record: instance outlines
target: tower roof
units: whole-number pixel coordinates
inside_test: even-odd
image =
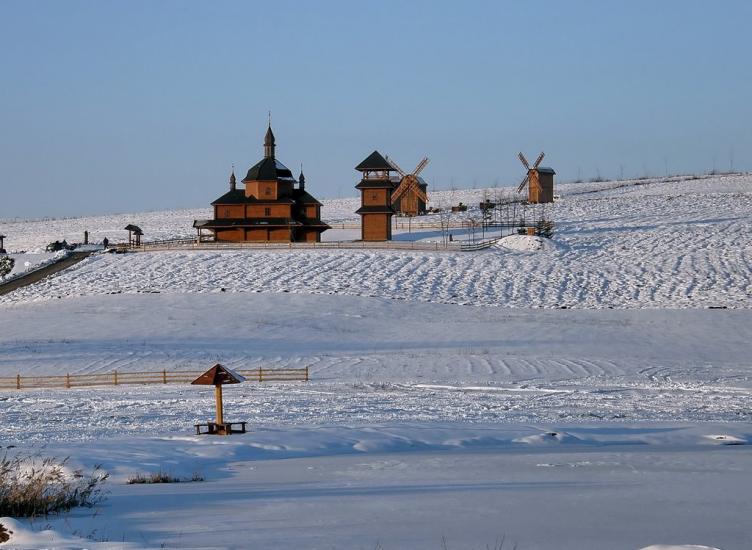
[[[376,150],[358,165],[354,168],[358,171],[382,170],[391,171],[395,171],[394,167]]]
[[[294,180],[291,170],[273,157],[266,157],[260,161],[248,170],[247,174],[243,182],[258,180],[272,180],[285,179]]]

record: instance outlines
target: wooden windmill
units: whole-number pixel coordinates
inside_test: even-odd
[[[405,173],[392,159],[387,159],[393,168],[399,173],[401,178],[399,183],[396,188],[392,193],[391,198],[392,207],[395,211],[407,216],[414,216],[426,213],[426,204],[428,200],[426,191],[427,187],[426,182],[418,176],[430,161],[425,156],[411,173]]]
[[[531,168],[523,153],[519,152],[518,157],[527,170],[527,174],[518,187],[516,191],[520,194],[527,184],[528,190],[528,202],[533,203],[542,203],[553,202],[553,177],[555,173],[553,169],[539,166],[545,155],[542,151]]]

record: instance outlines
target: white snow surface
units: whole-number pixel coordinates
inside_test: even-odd
[[[412,549],[514,547],[524,550],[740,550],[752,547],[748,521],[752,508],[746,488],[752,486],[752,390],[749,349],[752,176],[734,176],[560,185],[553,213],[557,232],[551,241],[515,236],[482,253],[365,251],[183,251],[94,256],[53,277],[0,298],[0,376],[204,369],[218,361],[232,369],[309,366],[311,382],[237,384],[225,390],[225,418],[249,421],[250,433],[225,438],[194,435],[193,424],[213,417],[213,389],[186,385],[129,386],[0,392],[0,444],[3,452],[69,456],[77,467],[103,466],[111,475],[108,498],[94,508],[34,521],[0,518],[14,533],[8,548],[315,548]],[[137,223],[152,238],[189,235],[194,212],[183,212],[0,224],[13,248],[28,249],[82,230],[114,239],[111,228]],[[126,486],[129,476],[163,471],[180,478],[200,473],[206,482]],[[436,202],[476,204],[495,190],[433,193]],[[355,199],[327,204],[329,220],[352,221]]]
[[[281,292],[388,297],[403,300],[526,308],[705,308],[710,307],[749,308],[752,291],[752,175],[667,182],[638,182],[620,187],[585,189],[576,186],[550,208],[556,227],[555,237],[537,250],[531,250],[530,239],[505,238],[494,248],[476,253],[363,250],[267,250],[177,251],[95,256],[56,277],[0,298],[0,303],[14,303],[91,294],[157,292]],[[152,232],[176,234],[173,225]],[[436,237],[437,230],[424,230],[426,238]],[[420,240],[420,230],[410,236]],[[100,222],[91,217],[90,226]]]

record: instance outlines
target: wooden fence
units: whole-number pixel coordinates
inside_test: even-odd
[[[27,376],[19,374],[13,377],[0,377],[0,390],[12,390],[54,388],[71,388],[110,385],[135,385],[190,383],[204,372],[202,371],[171,371],[164,370],[149,372],[120,372],[116,371],[102,374],[69,374],[53,376]],[[236,371],[251,382],[309,381],[309,368],[280,368],[268,369],[260,368]]]

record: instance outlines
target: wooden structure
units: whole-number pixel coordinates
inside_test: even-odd
[[[233,433],[245,433],[246,429],[246,422],[229,423],[224,421],[223,411],[222,390],[222,386],[226,384],[236,384],[245,381],[245,378],[221,365],[217,364],[190,383],[193,385],[215,385],[216,417],[215,422],[208,422],[204,424],[195,424],[197,434],[205,434],[230,435]],[[207,431],[201,431],[203,427]],[[239,425],[239,429],[234,427]]]
[[[11,390],[68,388],[92,387],[110,385],[142,385],[165,384],[180,384],[189,383],[202,373],[194,371],[169,371],[165,369],[161,371],[137,372],[115,370],[107,373],[85,374],[69,374],[46,376],[36,376],[32,374],[19,374],[7,377],[0,377],[0,391]],[[247,382],[276,382],[309,381],[309,367],[297,368],[259,368],[245,369],[237,372],[243,376]]]
[[[528,202],[533,204],[540,203],[548,203],[553,202],[554,170],[551,168],[539,166],[545,155],[542,151],[531,168],[524,155],[520,152],[518,156],[520,160],[527,170],[527,174],[518,187],[516,192],[520,193],[527,184],[528,190]]]
[[[132,224],[130,224],[123,228],[129,232],[128,240],[129,246],[141,246],[141,238],[143,235],[143,231],[139,227]]]
[[[427,182],[419,176],[420,173],[430,161],[425,156],[411,173],[406,173],[391,159],[386,159],[400,175],[400,180],[393,190],[391,198],[392,203],[392,207],[395,212],[405,216],[414,216],[426,214],[427,192]]]
[[[237,242],[320,242],[322,232],[330,228],[322,222],[320,215],[321,203],[306,191],[302,169],[297,181],[290,170],[275,158],[276,141],[270,125],[264,139],[264,158],[249,169],[242,182],[245,186],[244,190],[237,188],[236,179],[233,169],[229,182],[230,190],[213,202],[214,218],[210,220],[194,220],[200,242],[203,230],[210,232],[216,241]]]
[[[355,186],[361,193],[361,207],[355,212],[361,216],[361,240],[366,241],[379,241],[392,240],[391,219],[395,212],[392,207],[392,194],[394,190],[394,184],[390,173],[396,171],[392,164],[387,161],[377,150],[370,155],[354,169],[362,173],[361,181]]]
[[[0,234],[0,254],[5,254],[6,252],[4,248],[4,239],[7,237],[4,235]]]

